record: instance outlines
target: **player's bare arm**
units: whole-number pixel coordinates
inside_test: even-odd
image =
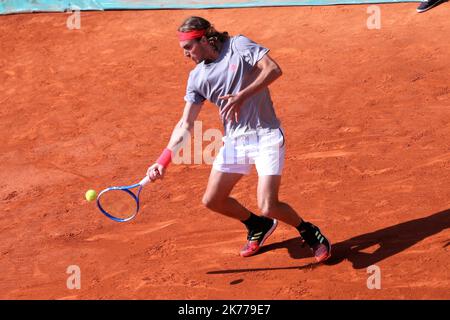
[[[167,146],[165,152],[173,154],[177,152],[181,148],[182,144],[185,139],[189,139],[194,123],[201,109],[202,104],[196,104],[187,102],[184,108],[183,114],[181,118],[176,125],[172,132],[171,137]],[[147,169],[147,175],[153,180],[158,179],[162,179],[164,175],[166,165],[162,164],[160,160],[155,163]]]
[[[272,83],[282,75],[282,71],[278,64],[267,54],[263,58],[258,61],[254,68],[258,69],[259,74],[255,80],[245,88],[235,95],[231,94],[220,97],[223,100],[227,100],[227,104],[221,112],[221,117],[226,119],[230,119],[234,116],[236,122],[239,117],[239,112],[242,105],[245,100],[252,95],[262,89],[268,86]]]

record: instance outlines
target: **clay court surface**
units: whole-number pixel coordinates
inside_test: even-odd
[[[304,7],[207,10],[81,12],[81,30],[70,30],[65,26],[69,13],[16,14],[0,17],[0,131],[0,211],[0,299],[445,299],[450,299],[449,249],[450,237],[450,41],[450,5],[444,4],[425,14],[415,14],[416,3],[381,5],[381,30],[367,29],[367,6]],[[291,204],[305,219],[317,223],[334,244],[332,260],[316,267],[309,251],[299,245],[296,230],[282,223],[259,255],[244,259],[237,255],[247,236],[243,224],[207,210],[200,204],[210,170],[209,164],[171,165],[165,180],[146,186],[141,197],[142,208],[137,218],[126,225],[110,221],[83,197],[86,190],[135,183],[143,177],[148,166],[158,157],[182,111],[185,83],[193,62],[183,57],[174,33],[178,26],[187,15],[200,15],[212,21],[219,30],[236,34],[241,33],[266,46],[285,73],[271,86],[272,96],[287,136],[287,160],[279,198]],[[232,195],[256,212],[256,171],[239,182]],[[200,115],[204,130],[221,127],[216,107],[207,103]],[[78,265],[81,270],[81,290],[66,288],[67,266]],[[368,266],[377,265],[381,272],[381,290],[367,289]]]

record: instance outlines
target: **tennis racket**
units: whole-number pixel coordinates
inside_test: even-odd
[[[126,222],[132,220],[137,214],[139,210],[139,196],[144,186],[152,180],[147,176],[138,183],[133,185],[109,187],[100,192],[97,198],[97,205],[100,211],[109,218],[118,222]],[[130,190],[137,188],[137,192],[135,194]]]

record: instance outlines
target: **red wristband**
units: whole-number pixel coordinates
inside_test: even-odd
[[[161,165],[165,168],[170,164],[172,157],[172,152],[170,149],[166,148],[165,148],[156,162]]]

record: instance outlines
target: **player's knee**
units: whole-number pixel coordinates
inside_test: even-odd
[[[211,198],[206,195],[203,195],[202,200],[202,204],[206,207],[208,208],[211,204],[212,200],[211,202]]]
[[[207,208],[211,210],[215,210],[219,209],[221,205],[221,201],[219,199],[205,194],[202,199],[202,204]]]

